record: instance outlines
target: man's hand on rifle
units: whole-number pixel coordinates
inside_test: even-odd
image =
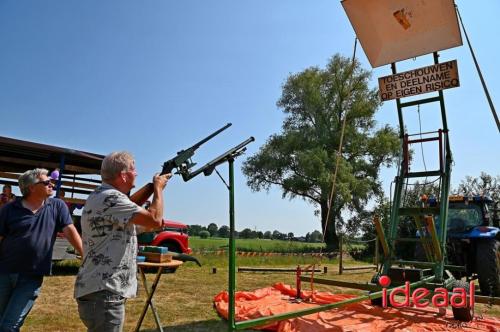
[[[157,195],[161,194],[165,187],[168,181],[172,177],[172,173],[167,173],[163,175],[156,174],[153,178],[153,183],[148,183],[138,190],[132,195],[130,197],[131,201],[135,203],[140,206],[144,205],[153,193]]]
[[[159,175],[157,172],[153,178],[153,182],[154,188],[160,190],[158,191],[163,191],[167,184],[168,180],[172,177],[172,173],[165,174],[163,175]]]

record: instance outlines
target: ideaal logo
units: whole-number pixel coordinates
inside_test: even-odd
[[[391,306],[398,308],[410,306],[410,297],[414,307],[423,308],[429,306],[430,302],[435,307],[448,307],[448,305],[457,308],[474,307],[474,303],[475,289],[472,280],[469,284],[469,295],[464,288],[453,288],[453,295],[449,298],[449,293],[447,289],[443,288],[435,288],[431,300],[423,300],[432,292],[425,288],[417,288],[410,293],[410,282],[405,282],[405,286],[392,289],[387,297],[387,288],[391,283],[391,279],[387,276],[381,276],[379,279],[379,283],[382,287],[382,307],[387,308],[387,298]],[[404,302],[399,302],[394,298],[398,295],[403,295],[405,299]]]

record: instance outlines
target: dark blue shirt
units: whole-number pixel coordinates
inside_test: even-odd
[[[62,200],[55,198],[48,198],[45,203],[34,215],[32,211],[22,206],[22,198],[17,198],[16,200],[0,208],[0,236],[4,237],[0,244],[0,273],[24,273],[42,275],[50,274],[51,268],[52,253],[57,232],[61,231],[67,225],[72,224],[72,220],[68,209],[66,205]]]

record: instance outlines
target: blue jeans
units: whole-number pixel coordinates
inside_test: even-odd
[[[79,315],[82,321],[87,328],[89,332],[121,332],[123,328],[125,309],[125,303],[126,299],[122,296],[107,290],[104,290],[85,295],[77,299]]]
[[[32,308],[40,290],[43,280],[43,275],[33,275],[17,273],[0,273],[0,332],[5,332],[18,331],[23,324],[26,317]]]

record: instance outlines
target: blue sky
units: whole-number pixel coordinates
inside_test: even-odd
[[[140,184],[145,183],[166,159],[231,121],[234,125],[201,148],[193,159],[201,165],[252,135],[257,140],[248,147],[248,154],[254,154],[270,135],[280,131],[283,115],[275,106],[287,76],[311,66],[324,66],[335,52],[350,57],[353,49],[354,32],[339,1],[262,0],[232,1],[227,0],[139,1],[124,0],[92,1],[60,0],[34,1],[0,0],[0,135],[104,154],[117,150],[128,150],[136,156]],[[479,175],[481,170],[496,176],[500,173],[499,136],[468,50],[465,46],[441,52],[441,61],[458,60],[461,87],[444,91],[454,162],[452,181],[455,186],[467,175]],[[240,170],[244,156],[236,161],[236,227],[304,234],[320,227],[319,219],[313,213],[314,207],[300,200],[283,200],[279,189],[256,193],[250,191]],[[200,176],[186,183],[176,176],[166,190],[166,217],[190,224],[228,224],[228,192],[216,175],[208,177]],[[500,2],[493,0],[466,1],[456,0],[497,109],[500,98],[500,74],[497,14],[500,10]],[[385,102],[377,114],[378,125],[397,125],[395,101]],[[439,110],[422,107],[421,114],[423,131],[440,129]],[[430,55],[397,64],[400,71],[433,64]],[[387,193],[397,170],[393,168],[381,171]],[[373,70],[372,86],[376,86],[378,77],[390,74],[390,66],[384,66]],[[407,121],[412,132],[418,129],[417,112],[409,110]],[[358,46],[357,57],[366,69],[371,69],[362,49]],[[227,177],[227,166],[218,170]],[[426,152],[426,161],[434,158]]]

